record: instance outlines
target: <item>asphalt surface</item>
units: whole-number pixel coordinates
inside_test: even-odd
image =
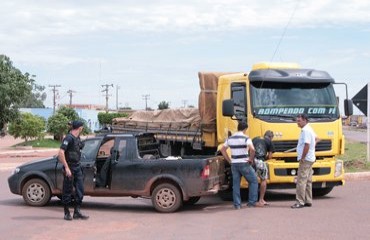
[[[53,198],[47,206],[40,208],[31,207],[26,205],[21,196],[10,193],[7,184],[7,178],[14,167],[24,162],[51,156],[57,153],[58,149],[34,149],[12,148],[12,138],[0,139],[0,183],[0,210],[1,214],[0,223],[1,239],[134,239],[159,239],[163,240],[182,239],[313,239],[368,239],[370,226],[368,219],[369,208],[368,199],[370,192],[370,173],[363,173],[345,174],[348,180],[344,186],[337,187],[327,196],[314,199],[314,204],[312,208],[294,209],[290,208],[295,198],[294,190],[268,191],[266,199],[271,205],[262,209],[245,207],[237,211],[233,209],[231,202],[225,202],[216,196],[204,197],[196,205],[184,207],[178,212],[171,214],[161,214],[156,212],[152,206],[150,199],[123,197],[124,198],[84,197],[83,212],[91,216],[89,220],[68,222],[63,220],[63,211],[60,202],[57,198]]]
[[[149,199],[124,197],[86,197],[82,206],[82,211],[90,216],[89,220],[84,221],[80,220],[67,221],[63,220],[63,209],[59,200],[54,197],[46,207],[31,207],[26,205],[21,197],[10,193],[7,184],[0,184],[0,225],[1,239],[27,239],[36,240],[61,239],[65,240],[72,239],[106,240],[113,239],[156,240],[207,239],[211,240],[264,239],[300,240],[311,239],[368,239],[370,232],[370,224],[368,218],[370,210],[368,199],[370,192],[370,181],[350,181],[343,186],[337,187],[327,196],[314,199],[313,206],[309,208],[295,209],[290,208],[295,198],[294,190],[274,191],[268,191],[266,198],[270,205],[264,208],[247,208],[245,200],[241,210],[234,210],[231,202],[223,202],[217,195],[203,198],[195,205],[183,207],[180,211],[169,214],[162,214],[155,211]],[[4,183],[9,174],[0,171],[0,182]]]

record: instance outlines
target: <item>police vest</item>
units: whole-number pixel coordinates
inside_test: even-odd
[[[65,155],[67,163],[71,164],[75,163],[79,163],[81,155],[81,143],[80,139],[75,137],[71,134],[69,134],[72,138],[73,139],[72,143],[69,144],[67,150],[65,151]]]

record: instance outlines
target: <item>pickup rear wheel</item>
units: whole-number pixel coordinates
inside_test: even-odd
[[[164,183],[159,185],[153,190],[152,197],[152,201],[153,205],[157,211],[165,213],[175,212],[177,210],[182,206],[182,196],[178,188],[172,184],[168,183]]]
[[[23,187],[22,191],[22,195],[24,200],[28,205],[35,206],[42,206],[46,205],[49,201],[51,197],[51,192],[49,187],[47,183],[44,181],[40,179],[35,178],[27,181]]]

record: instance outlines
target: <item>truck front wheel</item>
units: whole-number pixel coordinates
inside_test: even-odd
[[[182,196],[178,188],[172,184],[168,183],[164,183],[159,185],[153,190],[152,197],[152,201],[153,205],[157,211],[165,213],[175,212],[177,210],[182,206]]]
[[[333,187],[328,187],[324,188],[314,188],[312,189],[312,193],[314,197],[319,197],[324,196],[330,193],[333,189]]]

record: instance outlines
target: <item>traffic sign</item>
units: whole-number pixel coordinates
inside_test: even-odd
[[[352,99],[352,100],[355,105],[363,114],[367,116],[367,107],[368,91],[368,87],[366,84]]]

